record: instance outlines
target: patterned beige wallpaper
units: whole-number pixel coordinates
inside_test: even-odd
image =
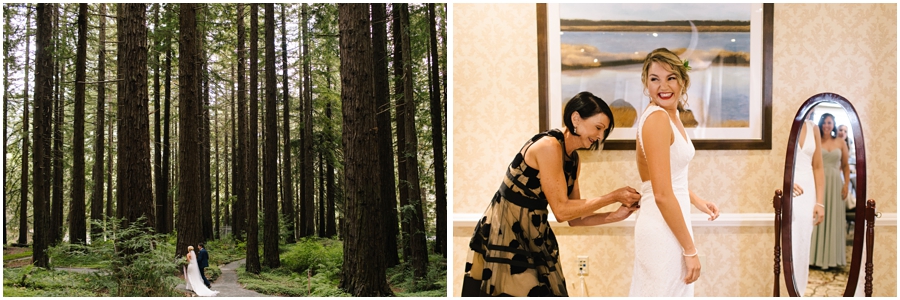
[[[896,4],[776,4],[774,24],[773,103],[773,145],[771,150],[734,150],[698,151],[690,167],[691,189],[705,199],[716,202],[724,213],[771,213],[771,195],[782,183],[784,158],[791,120],[801,104],[812,95],[822,92],[837,93],[850,100],[860,116],[867,144],[868,174],[868,197],[876,200],[881,212],[897,212],[897,100],[897,35]],[[499,184],[505,169],[517,149],[538,130],[536,35],[535,6],[531,4],[499,5],[472,5],[454,4],[454,29],[454,88],[453,110],[454,187],[453,213],[482,213]],[[698,246],[706,254],[703,277],[696,285],[696,296],[767,296],[772,294],[772,260],[774,232],[772,228],[750,227],[704,228],[694,229]],[[564,270],[573,270],[575,255],[590,255],[592,274],[585,278],[590,296],[623,296],[627,294],[633,260],[632,227],[562,228],[557,229]],[[584,197],[598,196],[624,185],[638,186],[640,182],[634,163],[635,151],[602,151],[582,154],[582,193]],[[896,227],[877,227],[875,254],[875,295],[896,297]],[[453,228],[453,295],[458,295],[468,241],[472,228]],[[571,295],[579,295],[578,278],[573,272],[567,272]]]

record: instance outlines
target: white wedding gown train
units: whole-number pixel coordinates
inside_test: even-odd
[[[201,276],[196,257],[196,254],[192,251],[187,255],[190,261],[185,271],[185,279],[186,289],[194,291],[198,296],[202,296],[206,297],[215,296],[220,292],[218,291],[213,291],[206,287]]]

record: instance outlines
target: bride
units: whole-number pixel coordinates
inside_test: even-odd
[[[642,182],[640,206],[635,226],[635,259],[633,275],[629,296],[664,296],[693,297],[693,283],[700,277],[700,264],[691,229],[690,204],[710,215],[709,221],[716,219],[719,213],[716,205],[702,199],[688,189],[688,166],[695,152],[691,139],[686,134],[678,112],[679,106],[686,98],[686,91],[690,84],[686,66],[677,55],[663,47],[649,53],[643,65],[642,78],[646,94],[652,101],[640,118],[637,136],[636,160]]]
[[[185,268],[184,274],[185,274],[186,289],[194,291],[199,296],[216,296],[220,291],[212,291],[204,285],[204,283],[200,275],[200,271],[197,262],[196,255],[193,250],[193,246],[188,246],[188,250],[187,259],[189,263]]]

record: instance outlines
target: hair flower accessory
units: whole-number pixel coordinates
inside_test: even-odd
[[[683,66],[685,67],[686,71],[690,71],[692,69],[690,65],[689,64],[689,60],[683,60]]]

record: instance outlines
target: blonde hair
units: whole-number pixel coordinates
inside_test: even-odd
[[[641,79],[645,89],[648,85],[648,74],[650,66],[654,62],[668,66],[676,76],[676,79],[682,88],[681,93],[681,101],[679,101],[679,106],[683,106],[687,101],[687,90],[690,86],[690,80],[687,69],[684,65],[684,62],[674,53],[666,48],[658,48],[647,54],[643,64]]]
[[[188,246],[188,251],[193,251],[194,250],[193,246]]]

